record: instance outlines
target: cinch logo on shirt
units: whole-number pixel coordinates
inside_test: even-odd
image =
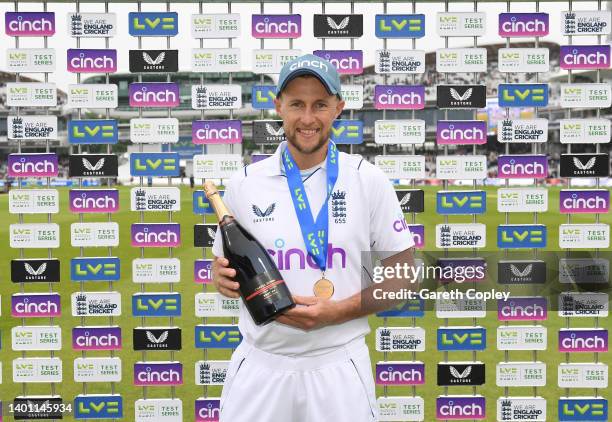
[[[284,249],[285,241],[282,239],[276,239],[275,244],[276,250],[271,249],[267,249],[268,254],[274,259],[279,270],[289,270],[298,266],[299,269],[305,269],[307,265],[311,269],[319,269],[319,268],[313,258],[303,249],[296,248]],[[346,268],[346,250],[342,248],[335,248],[332,243],[328,243],[327,252],[327,268],[332,269],[334,268],[334,264],[333,260],[334,256],[339,256],[340,260],[340,268]]]

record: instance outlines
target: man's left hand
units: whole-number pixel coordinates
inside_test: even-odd
[[[311,330],[329,325],[337,324],[343,322],[342,311],[339,301],[324,299],[314,296],[299,296],[293,295],[293,299],[297,306],[284,313],[275,320],[275,321],[304,330]]]

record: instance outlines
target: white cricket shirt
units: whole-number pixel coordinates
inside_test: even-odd
[[[381,170],[361,157],[339,152],[339,175],[329,202],[328,260],[325,276],[333,282],[335,290],[331,300],[340,300],[362,291],[362,251],[387,251],[400,252],[415,245],[409,230],[395,231],[394,222],[405,219],[392,185]],[[281,163],[281,151],[285,149],[286,140],[277,149],[274,155],[246,167],[231,178],[227,184],[223,200],[239,223],[262,244],[273,258],[292,294],[313,297],[313,286],[321,277],[321,271],[307,252]],[[239,329],[247,342],[267,352],[288,355],[314,355],[330,351],[368,333],[370,329],[366,317],[310,331],[304,331],[276,322],[260,327],[256,326],[245,307],[241,307]],[[326,197],[326,168],[323,166],[302,180],[313,214],[317,215]],[[211,252],[216,256],[224,256],[219,230]]]

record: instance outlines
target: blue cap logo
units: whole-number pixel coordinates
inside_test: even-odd
[[[277,87],[279,93],[285,88],[288,83],[296,77],[306,75],[311,75],[317,77],[331,95],[341,95],[341,89],[340,78],[336,68],[328,61],[312,54],[308,54],[296,58],[286,63],[281,70]]]

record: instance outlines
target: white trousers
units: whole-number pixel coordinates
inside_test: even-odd
[[[376,408],[375,390],[369,353],[362,337],[332,352],[314,357],[290,357],[273,354],[257,349],[243,341],[233,354],[228,370],[221,398],[220,422],[371,422],[376,420]]]

